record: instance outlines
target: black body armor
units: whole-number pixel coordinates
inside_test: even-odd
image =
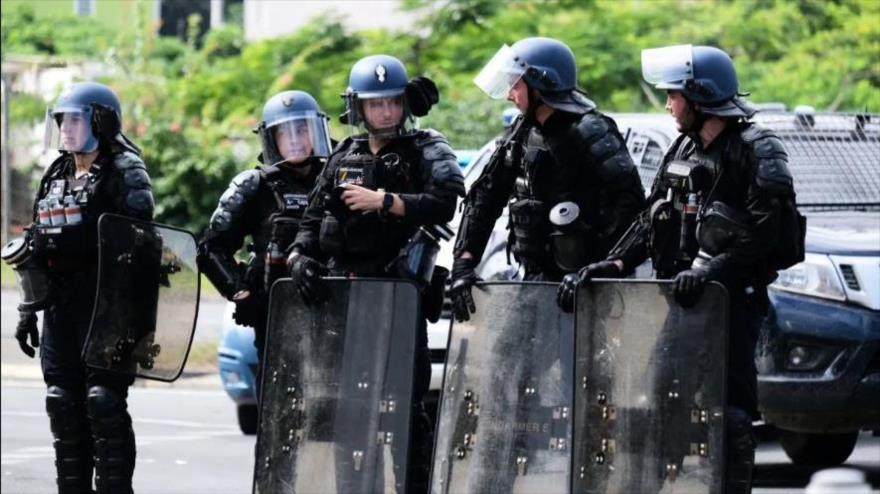
[[[310,257],[327,259],[332,273],[366,276],[399,276],[394,262],[421,226],[444,224],[453,217],[457,196],[464,195],[463,179],[453,152],[443,135],[427,129],[411,136],[392,139],[376,156],[370,152],[367,141],[349,138],[342,142],[333,154],[310,197],[309,205],[294,247]],[[350,183],[374,190],[383,189],[387,192],[398,194],[405,204],[405,217],[400,217],[372,212],[361,214],[350,211],[340,198],[341,185]]]
[[[515,257],[525,268],[527,277],[542,276],[548,279],[560,279],[563,274],[602,258],[644,205],[644,193],[635,167],[613,120],[591,108],[577,114],[557,110],[540,126],[521,118],[503,138],[498,150],[468,194],[455,251],[456,257],[463,251],[470,251],[477,259],[481,258],[493,225],[504,206],[509,202],[511,235],[509,245]],[[562,221],[551,219],[553,209],[569,215]]]
[[[314,158],[307,176],[299,176],[283,166],[262,166],[242,172],[233,179],[228,188],[221,197],[199,248],[199,265],[210,280],[228,300],[237,292],[246,288],[256,296],[266,298],[274,280],[287,275],[286,258],[297,232],[307,205],[308,194],[323,165],[323,160]],[[246,265],[238,263],[233,257],[249,234],[253,241],[247,248],[252,253]]]

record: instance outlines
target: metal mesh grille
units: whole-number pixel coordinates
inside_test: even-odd
[[[880,114],[819,114],[807,116],[799,116],[793,113],[761,113],[753,118],[755,122],[773,130],[782,140],[789,155],[789,164],[795,183],[799,206],[809,209],[821,209],[845,207],[856,207],[875,210],[880,208]]]

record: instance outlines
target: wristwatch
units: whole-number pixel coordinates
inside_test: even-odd
[[[382,210],[383,212],[387,212],[391,209],[393,205],[394,199],[393,195],[390,193],[385,193],[382,204]]]

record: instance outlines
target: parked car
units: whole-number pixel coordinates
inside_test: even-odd
[[[759,113],[754,120],[775,131],[786,145],[801,212],[807,216],[806,259],[801,263],[779,273],[779,278],[770,286],[771,310],[760,336],[757,353],[759,407],[765,422],[776,427],[782,447],[794,463],[828,466],[843,463],[852,452],[860,430],[880,430],[880,246],[880,114],[823,114],[801,107],[794,112],[772,111]],[[623,115],[614,115],[638,167],[647,191],[666,149],[676,134],[670,117],[663,115]]]
[[[222,325],[223,331],[221,340],[218,347],[218,366],[223,387],[236,406],[239,426],[244,434],[256,434],[258,426],[255,379],[258,363],[257,354],[254,345],[254,332],[252,328],[238,325],[232,317],[235,307],[233,303],[229,301],[224,312]],[[447,315],[443,321],[429,325],[429,343],[432,365],[431,391],[426,399],[430,410],[436,409],[445,358],[449,321]],[[477,157],[489,158],[483,154],[485,150],[457,150],[456,155],[464,173],[473,181],[476,177],[468,171],[470,163]],[[443,248],[448,250],[449,262],[439,262],[447,267],[451,266],[451,243],[445,242]],[[453,223],[457,229],[458,220]]]

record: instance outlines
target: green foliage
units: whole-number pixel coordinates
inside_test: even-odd
[[[489,100],[472,82],[474,76],[501,45],[529,36],[550,36],[566,42],[577,56],[579,83],[605,112],[660,110],[653,101],[664,97],[641,82],[640,57],[641,49],[678,43],[709,44],[723,48],[734,57],[743,90],[751,91],[753,101],[781,101],[790,107],[806,103],[821,109],[880,111],[880,3],[876,0],[641,0],[545,0],[404,0],[403,6],[420,18],[416,24],[402,31],[378,29],[349,33],[337,18],[319,17],[293,34],[245,44],[239,21],[209,32],[198,46],[193,35],[187,42],[155,36],[146,1],[136,4],[131,32],[121,35],[108,28],[95,29],[89,20],[58,13],[35,16],[31,7],[4,3],[2,30],[3,52],[81,56],[109,61],[120,73],[108,82],[119,92],[125,106],[125,129],[143,148],[154,182],[159,220],[201,231],[231,177],[254,164],[259,142],[249,131],[258,123],[265,100],[279,91],[296,88],[310,92],[334,118],[344,110],[339,94],[345,89],[351,64],[369,53],[386,53],[401,57],[412,75],[423,74],[435,80],[441,91],[441,102],[419,124],[442,131],[456,148],[477,148],[501,131],[500,112],[509,103]],[[37,115],[36,100],[15,102],[14,114]],[[348,131],[332,119],[332,133],[339,139]],[[190,34],[197,34],[200,18],[190,18]]]
[[[14,93],[9,100],[9,119],[12,124],[31,124],[45,118],[47,105],[40,97],[25,93]]]

